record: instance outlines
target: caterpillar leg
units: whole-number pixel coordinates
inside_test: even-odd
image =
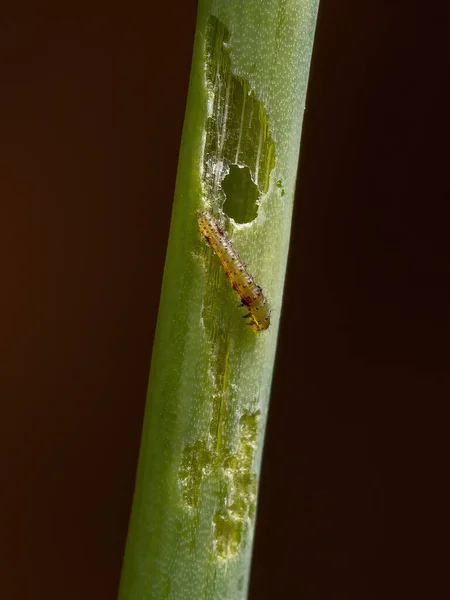
[[[250,318],[252,316],[251,313],[248,313],[241,318]]]

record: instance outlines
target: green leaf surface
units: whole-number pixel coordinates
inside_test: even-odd
[[[120,600],[244,599],[247,595],[259,471],[275,354],[288,249],[302,121],[318,0],[200,0],[189,92],[156,335],[154,345],[137,480],[119,596]],[[214,216],[271,304],[271,327],[258,333],[242,318],[245,314],[220,262],[198,229],[197,213],[206,209]]]

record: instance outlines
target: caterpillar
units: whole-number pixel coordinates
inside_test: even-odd
[[[250,324],[255,331],[266,330],[270,324],[270,307],[261,287],[255,283],[253,276],[248,272],[246,266],[232,246],[231,242],[224,231],[211,213],[207,211],[198,211],[197,215],[199,228],[214,253],[219,259],[231,284],[241,299],[241,305],[247,307],[249,312],[243,318],[250,318]]]

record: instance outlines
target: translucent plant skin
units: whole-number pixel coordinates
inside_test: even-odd
[[[316,0],[200,0],[189,92],[155,342],[153,353],[136,486],[119,594],[119,600],[151,600],[243,599],[247,597],[259,471],[275,354],[288,249],[303,112],[318,4]],[[213,215],[267,298],[271,309],[269,329],[257,331],[242,318],[245,314],[220,262],[199,230],[197,216],[200,210]]]

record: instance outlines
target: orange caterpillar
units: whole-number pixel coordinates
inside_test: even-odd
[[[233,248],[231,242],[215,218],[207,211],[199,211],[197,215],[199,228],[214,252],[219,259],[231,284],[240,297],[242,305],[247,307],[249,312],[244,316],[251,319],[250,324],[256,331],[266,330],[270,324],[270,309],[267,299],[264,295],[261,287],[255,283],[253,277],[247,270],[239,255]]]

